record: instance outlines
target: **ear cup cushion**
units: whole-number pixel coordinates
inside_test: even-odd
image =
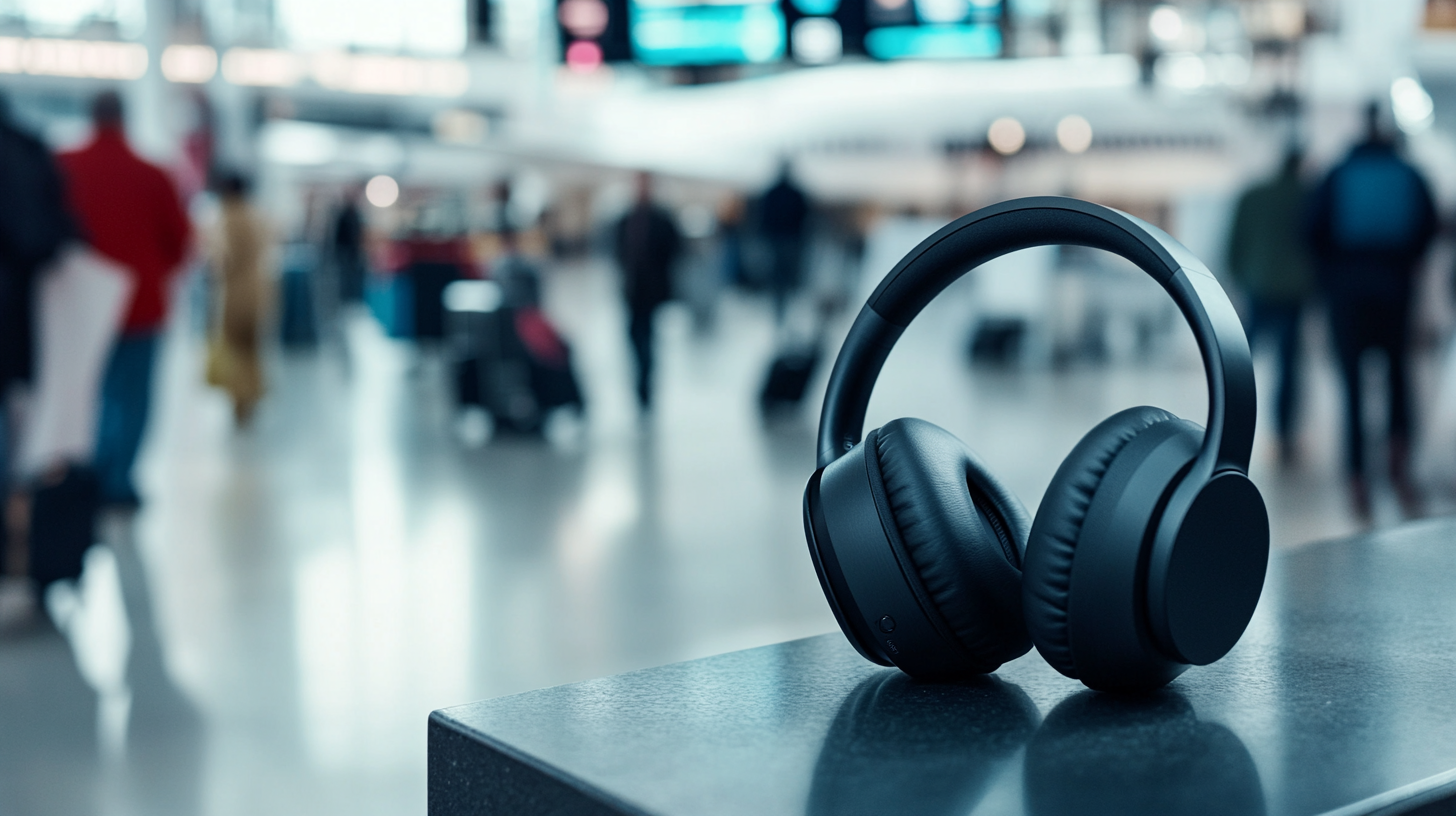
[[[874,432],[873,450],[892,519],[906,553],[933,607],[983,672],[1026,653],[1032,647],[1022,619],[1020,563],[1029,527],[1024,507],[953,434],[923,420],[899,418]]]
[[[1044,495],[1031,530],[1023,566],[1024,621],[1039,652],[1055,668],[1069,677],[1076,677],[1068,630],[1068,615],[1074,554],[1093,496],[1114,459],[1135,436],[1153,425],[1178,419],[1173,413],[1142,405],[1116,413],[1089,431],[1076,445],[1057,470]]]

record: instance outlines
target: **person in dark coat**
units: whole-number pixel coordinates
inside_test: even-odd
[[[333,222],[330,240],[333,259],[338,276],[339,298],[341,303],[353,303],[362,300],[364,292],[365,266],[363,220],[357,203],[361,193],[358,189],[351,189],[346,194]]]
[[[12,488],[9,478],[16,439],[16,427],[10,412],[10,392],[31,382],[35,373],[35,331],[34,294],[37,275],[74,234],[74,226],[65,206],[62,180],[50,152],[40,141],[13,123],[5,98],[0,97],[0,552],[9,573],[20,569],[8,551],[6,513]]]
[[[1346,403],[1346,463],[1353,509],[1364,520],[1370,516],[1370,496],[1365,471],[1361,360],[1366,351],[1377,350],[1385,356],[1388,367],[1389,474],[1406,513],[1418,513],[1420,500],[1409,471],[1412,417],[1408,363],[1411,318],[1418,266],[1437,229],[1437,217],[1431,193],[1424,177],[1398,154],[1396,143],[1380,127],[1380,107],[1373,102],[1367,110],[1367,135],[1323,180],[1311,197],[1305,225],[1321,290],[1328,304],[1331,331],[1344,382]]]
[[[65,206],[63,183],[51,154],[40,141],[11,122],[7,104],[0,97],[0,395],[14,385],[31,381],[34,364],[33,288],[36,274],[75,232]]]
[[[1277,174],[1254,185],[1242,194],[1237,204],[1228,246],[1228,270],[1248,295],[1247,328],[1251,343],[1258,343],[1266,337],[1276,346],[1279,372],[1276,399],[1276,428],[1281,460],[1287,463],[1293,460],[1297,431],[1295,427],[1301,366],[1300,340],[1303,309],[1314,289],[1313,273],[1301,229],[1301,220],[1307,191],[1300,177],[1302,153],[1296,149],[1289,150]]]
[[[622,273],[623,292],[629,315],[628,332],[637,367],[636,387],[640,406],[645,411],[651,408],[654,358],[653,347],[653,324],[658,308],[672,297],[672,269],[682,246],[680,233],[671,215],[652,200],[652,177],[644,172],[636,176],[636,202],[616,226],[616,259]]]
[[[761,230],[768,246],[770,258],[770,289],[773,297],[775,316],[779,323],[783,323],[789,299],[801,285],[809,202],[802,190],[795,184],[791,176],[789,163],[782,164],[777,180],[763,195],[760,207]]]

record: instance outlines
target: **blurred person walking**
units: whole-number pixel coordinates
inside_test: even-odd
[[[365,264],[363,220],[358,203],[363,193],[362,188],[356,186],[347,190],[333,222],[330,246],[333,263],[337,276],[339,302],[347,304],[359,302],[364,298]]]
[[[270,240],[264,219],[250,201],[247,179],[237,174],[228,174],[220,184],[221,216],[210,249],[210,261],[221,295],[214,335],[210,342],[207,376],[209,383],[228,391],[233,403],[235,421],[239,427],[247,427],[257,403],[266,391],[259,353],[261,327],[269,302],[265,266]]]
[[[1313,292],[1314,283],[1309,256],[1300,227],[1307,191],[1299,176],[1303,155],[1298,149],[1289,149],[1279,170],[1271,177],[1257,183],[1244,192],[1237,203],[1228,248],[1229,270],[1248,295],[1246,325],[1250,342],[1256,344],[1266,337],[1276,347],[1278,364],[1275,423],[1281,462],[1287,465],[1294,461],[1298,433],[1296,426],[1302,365],[1301,348],[1301,329],[1304,306]]]
[[[1361,359],[1367,350],[1378,350],[1386,357],[1388,372],[1388,456],[1390,477],[1406,514],[1420,513],[1420,496],[1410,476],[1411,402],[1408,366],[1412,304],[1419,262],[1437,230],[1437,218],[1429,187],[1421,174],[1398,154],[1395,142],[1381,127],[1379,105],[1373,102],[1366,110],[1366,137],[1328,174],[1311,196],[1305,227],[1315,259],[1318,282],[1328,305],[1332,335],[1344,382],[1346,406],[1346,463],[1352,507],[1362,520],[1370,517],[1370,495],[1365,467]]]
[[[34,370],[34,311],[33,292],[36,275],[73,234],[72,223],[65,206],[63,186],[52,155],[41,142],[12,122],[6,101],[0,97],[0,400],[11,387],[31,381]]]
[[[140,502],[130,474],[146,428],[150,405],[153,368],[160,334],[168,311],[169,283],[188,251],[192,230],[172,181],[162,170],[141,159],[130,149],[124,134],[124,112],[120,96],[112,90],[99,94],[92,104],[93,137],[85,147],[59,156],[70,202],[85,238],[96,251],[126,268],[135,283],[121,333],[112,351],[102,387],[102,403],[95,463],[104,502],[136,507]]]
[[[781,166],[775,183],[763,194],[760,209],[761,230],[766,241],[770,258],[769,281],[776,321],[781,325],[785,319],[788,301],[801,285],[805,245],[805,236],[809,210],[808,199],[792,178],[790,165],[786,160]]]
[[[0,585],[0,620],[9,620],[17,613],[28,613],[33,601],[25,578],[28,568],[24,542],[19,535],[26,509],[21,484],[11,482],[19,446],[19,391],[29,385],[36,375],[37,322],[35,310],[36,278],[75,231],[66,209],[60,175],[48,149],[36,138],[13,123],[6,99],[0,96],[0,563],[8,580]]]
[[[653,181],[650,174],[643,172],[636,175],[636,199],[634,205],[616,226],[616,259],[622,271],[624,297],[629,313],[628,333],[636,363],[636,388],[640,407],[646,412],[651,409],[654,361],[653,324],[658,308],[672,297],[672,269],[682,246],[681,235],[671,215],[653,200]]]

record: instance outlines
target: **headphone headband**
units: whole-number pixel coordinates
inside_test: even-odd
[[[1194,255],[1165,232],[1125,213],[1096,204],[1063,197],[1031,197],[1002,202],[964,216],[933,234],[902,259],[877,287],[851,327],[831,373],[820,422],[817,465],[824,468],[860,441],[868,402],[880,370],[901,333],[929,302],[967,271],[1006,253],[1037,246],[1070,244],[1102,249],[1130,260],[1160,284],[1175,301],[1195,335],[1205,367],[1210,407],[1199,462],[1211,471],[1228,467],[1247,472],[1252,447],[1256,408],[1254,377],[1248,343],[1237,315],[1218,281]]]

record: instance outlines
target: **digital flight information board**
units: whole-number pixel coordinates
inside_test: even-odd
[[[710,65],[775,62],[783,58],[786,50],[785,19],[778,0],[700,3],[689,0],[629,0],[628,9],[631,46],[636,61],[648,65]]]
[[[998,57],[1002,50],[1002,0],[864,0],[866,8],[863,52],[876,59],[889,60],[912,58],[929,59]]]
[[[808,65],[834,63],[846,55],[862,55],[878,60],[995,58],[1003,53],[1004,0],[657,0],[557,0],[557,17],[565,64],[574,70],[588,71],[603,63],[628,61],[651,66],[704,66],[777,62],[786,58]]]

